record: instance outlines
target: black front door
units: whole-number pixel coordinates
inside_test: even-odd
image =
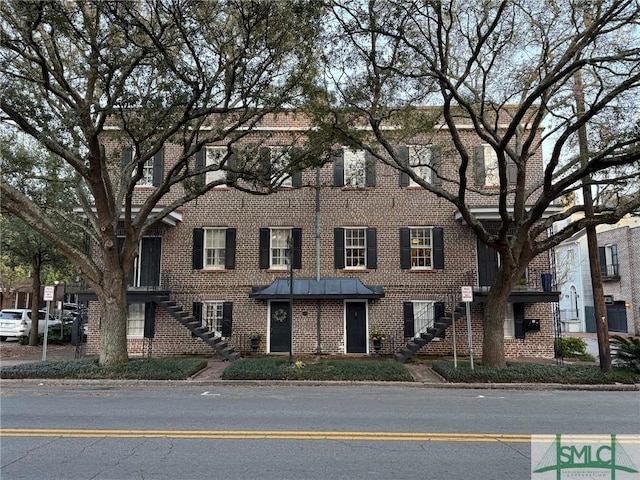
[[[345,307],[346,311],[346,353],[366,353],[367,349],[366,309],[366,302],[347,302]]]
[[[270,352],[289,352],[291,343],[291,329],[290,306],[289,302],[272,301],[270,305]]]
[[[478,276],[479,278],[479,286],[492,286],[495,280],[498,267],[498,255],[496,251],[483,243],[478,238],[477,243]]]
[[[609,331],[627,333],[627,322],[626,307],[625,302],[616,302],[612,305],[606,305],[607,313],[608,327]]]
[[[161,240],[161,237],[143,237],[139,245],[139,253],[135,260],[130,274],[129,287],[158,287],[160,283]]]

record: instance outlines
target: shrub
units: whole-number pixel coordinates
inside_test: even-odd
[[[640,372],[640,338],[629,337],[625,338],[618,335],[614,335],[609,339],[612,347],[612,353],[615,359],[621,364],[633,369],[638,372]]]
[[[47,342],[49,344],[63,345],[61,344],[71,343],[72,331],[72,324],[63,324],[62,329],[60,325],[51,325],[48,327]],[[29,336],[20,336],[18,342],[22,345],[29,345]],[[44,334],[39,334],[38,339],[39,344],[44,344]],[[62,336],[60,335],[62,330]]]
[[[593,356],[586,352],[587,343],[583,339],[574,337],[567,337],[554,340],[554,350],[556,358],[560,357],[571,358],[577,358],[582,360],[591,361],[595,360]]]

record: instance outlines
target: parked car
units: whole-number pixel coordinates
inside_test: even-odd
[[[31,318],[32,313],[31,309],[4,309],[0,311],[0,341],[4,341],[9,337],[19,337],[30,335],[32,321]],[[38,320],[38,334],[44,333],[45,327],[45,317],[47,326],[56,325],[60,325],[60,321],[47,314],[45,310],[40,310]]]

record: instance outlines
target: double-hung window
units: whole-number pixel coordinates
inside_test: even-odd
[[[400,228],[400,261],[402,269],[413,270],[421,270],[444,269],[444,244],[443,229],[438,227],[419,226]]]
[[[432,154],[433,152],[431,147],[427,145],[414,145],[409,147],[409,165],[416,175],[426,182],[431,184],[432,180]],[[420,186],[411,178],[409,178],[409,186]]]
[[[271,229],[270,244],[270,269],[285,269],[288,267],[289,251],[291,239],[291,228],[284,229],[274,228]]]
[[[224,301],[208,301],[204,303],[202,323],[202,326],[219,335],[220,335],[222,330],[223,308]]]
[[[127,328],[127,338],[143,338],[144,334],[145,312],[145,303],[134,303],[128,305]]]
[[[413,301],[413,312],[415,335],[418,335],[422,333],[426,333],[428,328],[432,328],[434,321],[434,301]]]
[[[411,249],[411,269],[433,269],[432,233],[433,229],[428,227],[410,227]]]
[[[601,275],[605,278],[618,278],[619,276],[618,253],[616,244],[610,244],[599,248],[600,263],[601,269]]]
[[[206,158],[205,162],[207,167],[214,165],[219,167],[227,154],[227,146],[208,146],[206,149]],[[205,179],[206,185],[214,182],[219,183],[213,188],[226,187],[226,171],[218,169],[219,170],[207,171]]]
[[[226,228],[206,228],[204,231],[204,268],[223,269],[225,268],[226,245]]]
[[[474,147],[474,157],[475,179],[476,185],[481,186],[495,187],[500,186],[499,159],[496,151],[489,145],[482,145]],[[507,183],[513,186],[517,181],[518,171],[516,163],[511,158],[506,158],[505,163]]]
[[[345,228],[344,232],[345,236],[345,268],[366,268],[366,228]]]
[[[344,185],[347,186],[354,187],[365,186],[366,176],[365,152],[362,150],[356,151],[349,149],[345,149],[344,154]]]
[[[136,186],[140,186],[144,187],[149,186],[159,186],[163,180],[163,162],[164,152],[161,148],[155,155],[147,160],[142,167],[141,178],[137,181]],[[123,164],[123,168],[127,168],[136,161],[134,150],[130,146],[123,149],[123,155],[122,160]],[[136,175],[138,166],[134,165],[132,172],[132,175]]]
[[[282,187],[292,187],[292,176],[285,172],[290,168],[290,156],[288,148],[280,146],[270,147],[270,156],[272,176],[272,182]]]

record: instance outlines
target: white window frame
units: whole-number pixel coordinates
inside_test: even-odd
[[[138,187],[151,187],[155,185],[153,185],[154,173],[154,161],[155,157],[153,156],[144,163],[142,171],[142,176],[137,182],[135,186]],[[136,150],[132,149],[132,158],[131,163],[134,164],[136,163],[136,158],[135,151]],[[132,177],[134,177],[137,170],[137,166],[136,164],[132,172]]]
[[[145,308],[146,308],[144,303],[133,303],[128,305],[126,334],[127,338],[143,338],[144,336]]]
[[[485,179],[484,186],[496,187],[500,185],[499,171],[497,154],[493,148],[489,145],[482,145],[484,152],[483,156],[484,160],[484,167]]]
[[[212,165],[219,166],[221,161],[226,157],[228,148],[225,146],[207,146],[205,152],[205,166],[208,167]],[[223,188],[227,187],[226,180],[226,170],[215,170],[206,172],[205,179],[206,184],[221,180],[225,180],[225,182],[217,185],[213,188]]]
[[[348,227],[344,229],[344,249],[345,269],[366,269],[367,267],[366,260],[367,262],[367,244],[366,240],[367,234],[367,229],[362,227]]]
[[[411,261],[411,270],[433,270],[433,227],[415,226],[413,227],[409,227],[410,231]],[[418,235],[421,231],[426,231],[428,238],[424,235]],[[428,260],[426,254],[423,252],[428,249]]]
[[[344,160],[343,164],[344,172],[344,187],[364,187],[366,184],[366,159],[364,150],[353,150],[345,147],[344,152]]]
[[[280,227],[278,228],[270,228],[269,262],[269,268],[276,270],[284,270],[288,269],[289,255],[289,248],[291,247],[292,237],[292,227]]]
[[[420,333],[426,333],[428,328],[432,328],[435,320],[435,301],[413,300],[413,316],[415,337],[420,337]]]
[[[513,303],[507,303],[506,308],[504,319],[503,330],[504,338],[515,338],[515,323]]]
[[[418,176],[426,182],[431,184],[432,174],[432,168],[431,170],[433,152],[432,145],[409,145],[409,166],[414,172]],[[413,178],[409,177],[409,186],[414,187],[418,187],[420,186]]]
[[[270,158],[271,164],[276,172],[283,172],[283,170],[289,168],[290,158],[289,148],[284,146],[270,146]],[[292,179],[291,175],[284,173],[278,186],[283,187],[292,187]],[[272,177],[271,181],[277,180],[280,175],[278,173]]]
[[[205,269],[220,270],[225,268],[226,254],[226,228],[204,228],[203,268]]]
[[[208,328],[211,332],[215,332],[217,336],[221,336],[223,315],[223,301],[203,301],[202,318],[202,326]]]

